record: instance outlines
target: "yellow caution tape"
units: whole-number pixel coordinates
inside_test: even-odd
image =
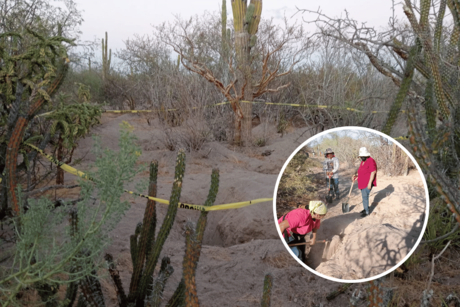
[[[259,203],[271,201],[274,199],[272,198],[262,198],[253,200],[234,203],[218,205],[210,206],[206,206],[183,203],[179,203],[178,206],[180,208],[202,211],[212,211],[234,209],[240,208]],[[78,170],[66,164],[47,154],[40,149],[33,145],[26,144],[47,158],[48,160],[57,165],[62,169],[67,172],[80,177],[94,182],[93,178]],[[169,205],[169,201],[162,199],[146,195],[133,192],[134,191],[124,190],[126,192],[130,194],[146,198],[164,204]]]
[[[25,144],[27,145],[35,150],[45,157],[50,161],[58,166],[65,171],[72,174],[88,180],[93,181],[93,179],[84,173],[58,160],[52,156],[47,154],[37,147],[33,145],[29,144]]]
[[[248,103],[252,103],[254,104],[259,103],[263,103],[267,105],[294,106],[292,107],[307,107],[312,108],[327,109],[327,108],[331,109],[346,110],[360,113],[364,113],[365,111],[353,108],[336,106],[320,105],[297,104],[283,103],[265,102],[247,101],[243,100],[239,102]],[[153,110],[103,110],[102,113],[116,113],[120,114],[129,113],[140,113],[163,112],[176,111],[179,109],[169,109],[163,110],[159,109]],[[222,102],[206,106],[204,107],[210,107],[223,105],[230,104],[230,102]],[[373,114],[380,113],[387,113],[390,111],[368,111]],[[53,113],[53,111],[37,115],[37,117],[44,116]],[[400,110],[401,113],[406,113],[408,110]],[[197,109],[200,107],[192,107],[192,109]]]

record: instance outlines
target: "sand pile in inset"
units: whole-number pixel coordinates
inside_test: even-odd
[[[397,228],[389,224],[367,226],[357,227],[344,240],[342,248],[339,248],[332,258],[318,266],[316,270],[325,275],[341,279],[360,279],[374,276],[393,267],[409,253],[411,244],[407,242],[414,239],[410,231]],[[328,254],[333,253],[332,249]]]
[[[322,258],[326,260],[330,260],[334,255],[338,249],[341,245],[341,241],[339,236],[337,235],[335,235],[330,242],[328,242],[324,251],[323,256]]]

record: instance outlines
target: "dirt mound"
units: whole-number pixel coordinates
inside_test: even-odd
[[[343,242],[343,247],[338,249],[335,245],[337,251],[329,261],[323,263],[315,269],[319,272],[329,276],[341,279],[360,279],[374,276],[393,267],[409,253],[410,249],[408,242],[411,238],[410,231],[399,229],[389,224],[379,225],[356,228],[351,234],[347,236],[347,240]]]

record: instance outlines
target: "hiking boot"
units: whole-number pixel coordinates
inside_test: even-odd
[[[367,211],[365,209],[361,211],[360,214],[363,214]]]
[[[367,217],[369,214],[369,212],[367,212],[364,210],[362,211],[365,211],[361,213],[361,217]]]

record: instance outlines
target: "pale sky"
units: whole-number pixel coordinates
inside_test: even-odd
[[[85,11],[82,13],[84,20],[81,29],[83,33],[81,39],[88,40],[101,39],[107,30],[109,38],[109,47],[113,52],[124,47],[123,41],[137,34],[142,35],[151,34],[152,25],[157,25],[165,21],[173,20],[176,13],[185,19],[195,15],[202,15],[205,11],[214,12],[219,12],[223,0],[176,0],[172,1],[142,0],[127,1],[115,0],[76,0],[78,9]],[[343,16],[345,8],[351,17],[361,22],[367,22],[368,26],[384,27],[392,15],[392,0],[386,0],[289,0],[285,1],[263,0],[262,17],[281,20],[284,14],[289,18],[297,11],[295,7],[316,10],[320,8],[323,13],[331,17]],[[231,0],[227,0],[228,19],[231,19]],[[399,3],[396,7],[396,14],[402,17],[402,7]],[[311,14],[304,13],[303,17],[311,20],[316,17]],[[295,18],[300,19],[303,15],[297,14]]]

